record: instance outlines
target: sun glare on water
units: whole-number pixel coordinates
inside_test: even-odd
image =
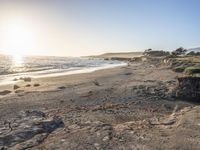
[[[21,55],[15,54],[17,55],[12,55],[12,58],[13,66],[18,67],[22,66],[23,62],[23,56]]]

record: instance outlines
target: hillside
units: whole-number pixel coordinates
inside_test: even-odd
[[[139,57],[143,55],[143,52],[123,52],[119,53],[105,53],[101,55],[92,56],[92,57],[103,58],[115,58],[113,57],[127,58]]]

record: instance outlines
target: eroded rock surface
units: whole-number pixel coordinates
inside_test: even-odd
[[[199,101],[200,99],[200,77],[195,77],[189,76],[187,77],[180,77],[176,80],[178,80],[178,84],[176,90],[176,97],[183,98],[187,100],[187,99],[190,100]]]
[[[62,122],[61,118],[57,117],[48,118],[44,112],[39,111],[33,110],[35,111],[26,111],[22,112],[17,116],[11,120],[7,120],[0,124],[0,134],[1,132],[0,139],[0,147],[3,149],[11,148],[20,149],[25,149],[33,147],[39,144],[52,132],[58,128],[63,127],[64,125],[63,120]]]

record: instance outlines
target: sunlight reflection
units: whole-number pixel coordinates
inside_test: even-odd
[[[14,55],[12,56],[13,66],[18,67],[22,66],[23,62],[23,56],[21,55],[15,54],[17,55]]]

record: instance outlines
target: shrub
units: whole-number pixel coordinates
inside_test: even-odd
[[[172,52],[172,55],[176,55],[175,56],[179,55],[183,55],[188,51],[182,47],[181,47],[177,49]]]
[[[187,54],[189,56],[199,56],[200,54],[200,52],[196,52],[192,51]]]
[[[188,67],[184,70],[186,74],[193,74],[200,73],[200,66],[191,66],[193,67]]]
[[[156,50],[149,49],[145,50],[143,54],[149,56],[153,56],[157,57],[164,56],[169,56],[170,54],[171,53],[161,50]]]
[[[186,67],[184,66],[179,66],[173,69],[175,72],[184,72],[184,71]]]

